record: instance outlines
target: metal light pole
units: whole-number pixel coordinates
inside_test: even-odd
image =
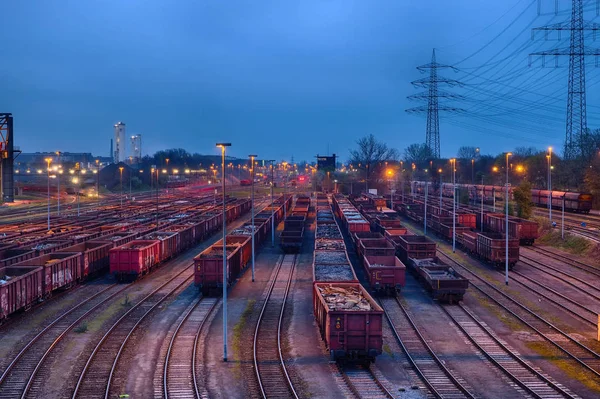
[[[283,162],[284,171],[283,182],[283,196],[284,204],[283,202],[284,210],[284,222],[287,218],[286,195],[286,182],[287,178],[286,167],[287,163],[285,162]]]
[[[132,181],[131,166],[128,172],[129,176],[129,199],[131,203],[132,193]]]
[[[456,243],[456,237],[455,233],[456,227],[456,194],[455,173],[456,169],[455,167],[456,159],[454,158],[450,160],[452,165],[453,179],[452,188],[453,186],[453,253],[455,253]]]
[[[565,204],[565,200],[566,194],[563,194],[562,199],[562,214],[561,233],[561,237],[564,241],[564,222]]]
[[[427,179],[425,181],[425,195],[424,214],[424,234],[427,235],[427,214],[428,194],[428,189],[429,183]]]
[[[438,171],[440,176],[439,193],[439,207],[441,213],[442,205],[442,170],[441,167]]]
[[[122,210],[123,202],[123,191],[122,176],[124,167],[119,167],[120,173],[120,187],[121,185],[120,205],[120,206]]]
[[[59,172],[60,166],[60,151],[56,151],[57,159],[57,174],[56,174],[58,186],[57,189],[57,216],[60,216],[60,170]]]
[[[481,194],[481,232],[483,232],[483,220],[484,202],[484,176],[482,175]]]
[[[251,242],[252,248],[252,282],[256,281],[255,280],[255,241],[254,237],[255,229],[254,217],[255,213],[254,204],[254,178],[255,174],[254,169],[254,164],[255,164],[254,160],[258,155],[249,155],[251,163],[251,210],[252,238]]]
[[[226,236],[226,216],[225,183],[225,148],[231,146],[231,143],[217,143],[216,145],[221,148],[222,160],[222,192],[223,198],[222,207],[223,239],[222,237],[223,243],[223,346],[223,361],[227,362],[227,265]]]
[[[506,155],[506,189],[505,208],[506,212],[505,219],[505,236],[506,234],[505,241],[505,284],[507,285],[509,284],[508,275],[509,266],[508,247],[508,240],[509,234],[508,229],[508,214],[509,192],[508,167],[509,161],[509,157],[513,154],[509,152]]]
[[[50,229],[50,164],[52,160],[51,158],[46,158],[47,166],[47,226],[48,232]]]
[[[157,178],[156,191],[156,229],[158,229],[159,225],[158,217],[159,211],[159,170],[160,169],[156,168],[156,174]]]
[[[167,181],[165,187],[166,193],[168,196],[168,179],[169,181],[168,167],[170,159],[168,158],[165,159],[166,163],[167,177]]]
[[[57,216],[60,216],[60,175],[62,171],[57,169],[57,175],[56,173],[57,181]]]
[[[271,164],[271,209],[272,213],[271,217],[271,221],[272,243],[272,247],[274,247],[275,235],[274,214],[274,207],[273,209],[274,201],[274,164],[275,160],[267,160],[264,162],[270,162]]]
[[[474,164],[475,160],[474,159],[470,160],[472,161],[472,184],[474,184]]]
[[[78,166],[77,173],[78,177],[77,178],[77,191],[76,195],[77,203],[77,215],[79,218],[80,214],[80,194],[81,182],[80,184],[81,176],[81,170],[79,164],[76,165]]]
[[[99,187],[99,176],[100,178],[99,169],[99,161],[98,159],[95,161],[97,170],[96,176],[97,174],[96,185],[97,198],[98,206],[100,202]]]
[[[552,157],[552,147],[549,147],[548,150],[549,151],[548,156],[548,190],[549,192],[548,197],[549,219],[550,223],[552,223],[552,192],[551,175],[551,171],[552,167],[551,163]]]

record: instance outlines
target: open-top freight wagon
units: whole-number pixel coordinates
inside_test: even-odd
[[[329,350],[331,360],[348,361],[373,362],[376,357],[382,353],[383,339],[382,333],[383,319],[383,310],[362,286],[357,282],[337,282],[333,283],[315,282],[313,289],[313,308],[319,330]]]
[[[409,268],[410,267],[425,287],[431,294],[433,298],[441,302],[457,303],[462,300],[465,293],[468,288],[469,281],[448,265],[443,263],[438,257],[427,259],[408,259]]]

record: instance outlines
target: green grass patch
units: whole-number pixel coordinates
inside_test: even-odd
[[[592,375],[570,360],[557,349],[546,342],[540,341],[526,342],[527,347],[539,354],[562,370],[569,378],[577,380],[583,383],[587,387],[593,391],[600,392],[600,380],[598,380],[596,376]]]
[[[250,317],[253,312],[256,301],[255,299],[250,299],[246,304],[246,306],[242,314],[233,329],[233,334],[232,347],[233,351],[237,358],[242,358],[242,345],[250,345],[251,343],[244,341],[243,337],[245,328],[249,317]],[[234,371],[237,377],[240,377],[239,372],[239,364],[238,362]]]
[[[389,345],[388,344],[384,344],[383,347],[383,352],[387,354],[388,355],[393,358],[395,357]]]
[[[87,322],[82,322],[81,324],[77,326],[74,330],[75,333],[84,333],[88,331],[88,326]]]

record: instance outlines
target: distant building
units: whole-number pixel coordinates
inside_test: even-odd
[[[126,138],[126,126],[123,122],[119,122],[114,125],[115,146],[114,153],[114,163],[124,162],[127,160],[126,141],[125,136]]]
[[[141,162],[142,154],[142,138],[141,134],[139,134],[131,136],[131,150],[132,164],[137,164]]]

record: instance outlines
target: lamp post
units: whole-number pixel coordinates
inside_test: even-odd
[[[98,206],[100,202],[99,187],[99,176],[100,178],[99,169],[99,160],[97,159],[95,160],[97,173],[96,172],[97,177],[96,182],[96,188],[97,198]]]
[[[566,194],[563,194],[562,199],[562,215],[561,220],[562,218],[561,227],[561,237],[564,241],[564,222],[565,204]]]
[[[79,162],[77,162],[75,166],[77,174],[77,178],[76,178],[75,182],[77,186],[76,196],[77,202],[77,215],[79,218],[80,214],[80,192],[81,166]]]
[[[548,157],[547,155],[548,161],[548,192],[549,190],[548,197],[549,219],[550,223],[552,223],[552,194],[551,175],[551,171],[552,167],[551,163],[552,159],[552,147],[549,147],[548,150]]]
[[[439,207],[441,213],[442,205],[442,170],[441,167],[438,171],[440,177],[439,192]]]
[[[121,185],[120,205],[120,206],[122,210],[123,202],[123,191],[122,176],[124,167],[120,166],[122,167],[119,167],[120,173],[120,187]]]
[[[424,235],[427,235],[427,216],[428,196],[428,190],[429,182],[427,178],[425,180],[425,194],[424,213]]]
[[[508,171],[509,157],[513,154],[509,152],[506,155],[506,189],[505,208],[506,212],[505,219],[505,274],[505,284],[507,285],[509,284],[508,275],[509,266],[508,247],[508,239],[509,235],[508,228],[508,214],[509,192],[509,176]]]
[[[57,216],[60,216],[60,177],[59,173],[60,165],[60,151],[56,151],[58,168],[57,169],[57,175],[56,173],[58,187],[57,185]]]
[[[452,166],[452,173],[453,177],[452,182],[453,194],[452,199],[453,197],[453,253],[455,253],[456,241],[456,237],[455,233],[456,229],[456,191],[455,174],[456,170],[455,166],[456,160],[455,158],[450,159]]]
[[[472,184],[474,184],[474,166],[475,160],[473,159],[471,160],[472,166]]]
[[[167,181],[165,189],[166,191],[167,196],[168,194],[168,183],[169,177],[167,173]],[[167,172],[168,174],[168,168],[170,159],[168,158],[165,159],[166,163]]]
[[[48,232],[50,229],[50,164],[53,160],[50,158],[46,158],[45,160],[47,163],[47,226]]]
[[[255,232],[254,217],[255,213],[254,206],[254,174],[255,176],[254,167],[254,160],[258,155],[249,155],[251,163],[251,214],[252,234],[252,238],[251,242],[252,248],[252,282],[256,281],[255,280],[255,251],[254,230]]]
[[[481,223],[480,221],[481,228],[481,232],[483,232],[483,221],[484,203],[484,175],[482,175],[481,194]]]
[[[283,196],[284,204],[283,202],[284,210],[284,222],[287,218],[286,193],[286,186],[287,174],[286,170],[287,162],[282,162],[283,168],[284,168],[283,185]],[[328,184],[329,186],[329,181]]]
[[[223,247],[223,361],[227,362],[227,265],[226,236],[226,216],[225,183],[225,155],[226,147],[231,146],[231,143],[217,143],[216,146],[221,148],[222,162],[222,193],[223,197],[222,208],[222,213]]]
[[[274,247],[275,234],[274,215],[274,207],[273,209],[274,201],[274,164],[275,160],[267,160],[264,162],[270,162],[271,164],[271,208],[272,212],[271,219],[272,244],[272,247]]]

